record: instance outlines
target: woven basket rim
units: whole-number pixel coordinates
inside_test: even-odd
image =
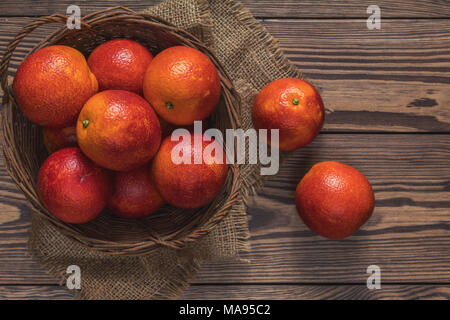
[[[16,152],[17,147],[14,136],[11,131],[14,125],[11,120],[15,102],[12,90],[12,86],[8,84],[8,73],[10,60],[18,44],[30,33],[40,26],[55,23],[64,25],[48,36],[30,50],[27,55],[39,49],[57,41],[61,39],[71,31],[66,26],[67,16],[59,14],[52,15],[40,17],[27,24],[23,28],[8,45],[2,59],[0,66],[0,74],[1,86],[4,92],[0,120],[2,133],[0,137],[5,165],[8,173],[17,186],[24,194],[34,213],[47,220],[63,234],[81,244],[94,250],[113,255],[140,255],[147,254],[160,247],[168,247],[178,249],[182,248],[187,244],[197,240],[211,231],[227,216],[234,206],[241,203],[240,194],[241,181],[240,176],[240,168],[238,164],[230,165],[226,184],[227,192],[223,206],[208,218],[205,222],[182,237],[172,236],[150,236],[144,241],[119,241],[105,240],[89,237],[80,233],[76,226],[62,222],[49,213],[40,202],[34,181],[19,167],[21,155]],[[179,39],[188,46],[194,47],[207,55],[215,65],[218,71],[222,88],[222,95],[229,119],[233,129],[241,127],[238,112],[240,105],[240,98],[230,78],[220,63],[211,51],[202,41],[193,35],[154,15],[147,13],[138,13],[126,7],[117,6],[93,12],[81,18],[81,24],[88,32],[97,26],[106,23],[122,21],[156,27]],[[206,214],[212,206],[211,204],[205,212]]]

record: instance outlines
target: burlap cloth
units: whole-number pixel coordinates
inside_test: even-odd
[[[263,185],[258,165],[245,165],[242,169],[242,203],[234,208],[224,220],[209,234],[192,245],[181,250],[163,248],[148,256],[132,257],[106,255],[89,249],[65,237],[44,220],[33,214],[29,247],[32,254],[42,265],[46,271],[64,285],[67,277],[66,270],[69,265],[78,265],[81,270],[81,290],[75,290],[75,297],[87,299],[162,299],[179,297],[205,261],[245,260],[242,255],[249,251],[249,235],[245,203],[248,196],[253,194]],[[282,77],[301,77],[300,73],[283,55],[276,45],[275,41],[241,4],[228,0],[168,0],[145,11],[157,15],[197,36],[210,46],[231,77],[242,99],[241,113],[243,129],[252,128],[251,115],[251,106],[256,93],[269,82]]]

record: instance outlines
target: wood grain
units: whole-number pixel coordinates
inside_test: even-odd
[[[278,40],[285,53],[321,91],[327,110],[326,122],[324,130],[331,132],[341,131],[348,132],[354,131],[421,132],[450,132],[450,75],[450,20],[384,20],[382,30],[376,31],[368,31],[363,20],[264,20],[264,25]],[[30,18],[0,18],[0,53],[4,51],[8,42]],[[11,76],[30,49],[53,28],[46,27],[35,32],[21,43],[12,61]]]
[[[232,285],[228,286],[209,285],[193,286],[187,289],[181,299],[210,299],[225,300],[229,299],[248,300],[264,299],[285,300],[364,300],[375,299],[380,300],[387,299],[391,300],[416,299],[431,299],[435,300],[442,299],[450,300],[450,286],[426,285],[382,285],[381,289],[377,290],[370,290],[364,285],[344,285],[340,286],[332,285]]]
[[[382,11],[382,30],[369,31],[366,27],[366,8],[374,1],[298,0],[242,0],[244,4],[275,37],[287,55],[321,91],[327,108],[326,132],[416,132],[427,132],[436,134],[323,134],[310,146],[295,153],[282,167],[278,176],[269,180],[260,195],[251,199],[248,209],[252,252],[244,257],[250,259],[251,263],[227,262],[206,264],[182,297],[186,299],[398,299],[450,299],[450,135],[435,133],[450,133],[450,19],[449,1],[384,0],[376,1]],[[354,237],[341,241],[329,241],[312,234],[298,218],[293,201],[295,186],[303,175],[316,161],[337,160],[355,166],[368,176],[376,193],[376,209],[371,219]],[[72,299],[71,293],[59,286],[28,256],[26,245],[30,223],[30,211],[23,196],[9,178],[2,163],[0,167],[0,299]],[[37,16],[64,12],[69,4],[80,4],[83,14],[119,4],[139,11],[161,0],[86,1],[2,0],[0,7],[0,55],[22,26]],[[12,75],[29,50],[54,28],[46,27],[35,32],[21,43],[13,60]],[[366,269],[371,263],[381,267],[382,290],[368,290],[365,285],[367,277]]]
[[[364,284],[367,279],[366,267],[373,264],[380,266],[382,283],[450,283],[450,139],[450,135],[398,134],[323,134],[309,146],[294,153],[292,157],[284,163],[278,175],[267,182],[260,195],[252,198],[248,207],[252,252],[246,257],[252,261],[248,264],[236,262],[208,263],[202,269],[193,283],[229,283],[233,284],[272,283],[310,283],[343,283]],[[341,241],[326,240],[310,232],[299,219],[294,204],[294,190],[299,180],[314,163],[325,160],[342,161],[362,171],[372,183],[376,194],[376,209],[368,223],[352,237]],[[26,254],[27,229],[29,228],[30,214],[21,195],[2,173],[0,181],[0,208],[8,206],[9,214],[0,225],[0,284],[55,283]]]
[[[381,13],[383,18],[398,17],[406,17],[410,18],[427,17],[445,18],[450,16],[450,7],[447,1],[437,0],[418,1],[414,0],[400,0],[396,1],[384,0],[379,0],[375,2],[371,0],[351,0],[347,1],[333,0],[318,1],[314,0],[283,0],[279,1],[271,0],[240,0],[254,15],[261,17],[270,17],[315,18],[364,18],[369,16],[366,12],[368,6],[375,4],[381,8]],[[111,6],[120,5],[136,10],[142,10],[150,6],[161,2],[161,0],[148,0],[144,1],[132,0],[109,1],[105,0],[96,1],[80,0],[76,1],[66,0],[51,1],[41,0],[3,0],[0,4],[0,16],[25,16],[48,15],[56,12],[64,13],[69,5],[75,4],[80,6],[83,14],[88,13]]]
[[[285,53],[308,78],[321,89],[325,104],[328,110],[326,130],[387,131],[436,131],[449,132],[450,126],[450,76],[450,20],[441,21],[429,20],[384,20],[382,30],[374,31],[366,29],[364,20],[309,20],[303,21],[289,20],[285,21],[269,20],[263,23],[278,41]]]
[[[360,285],[347,285],[343,286],[327,285],[211,285],[193,285],[186,290],[180,299],[195,300],[203,300],[207,299],[214,300],[262,300],[266,299],[275,300],[317,300],[321,299],[336,300],[357,300],[380,299],[398,300],[411,299],[431,299],[436,300],[443,299],[447,300],[450,299],[450,286],[446,285],[383,285],[381,289],[377,290],[368,290],[366,286]],[[72,293],[64,287],[54,286],[17,286],[0,286],[0,300],[6,299],[11,300],[38,300],[42,299],[63,300],[69,300],[73,299]]]

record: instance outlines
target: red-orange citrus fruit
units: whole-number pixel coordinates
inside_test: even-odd
[[[272,82],[262,89],[255,99],[252,111],[252,115],[254,126],[258,129],[268,129],[268,144],[271,144],[271,129],[279,129],[279,150],[291,151],[298,149],[310,143],[318,134],[322,127],[324,120],[324,106],[321,97],[315,88],[306,81],[294,78],[283,78]]]
[[[204,141],[204,135],[196,135],[188,133],[182,136],[179,141],[172,141],[170,136],[164,139],[160,149],[152,162],[151,173],[152,178],[159,192],[165,201],[177,207],[184,208],[196,208],[201,207],[211,202],[218,194],[222,188],[226,178],[228,166],[226,162],[225,154],[221,146],[215,141]],[[180,154],[190,155],[190,163],[177,163],[173,161],[172,152],[177,153],[176,147],[180,147]],[[211,154],[204,152],[208,145],[210,149],[222,150],[222,156],[219,154]],[[195,137],[201,142],[198,148],[194,146]],[[196,157],[199,159],[198,164],[194,162]]]
[[[142,45],[132,40],[124,39],[114,39],[106,42],[96,47],[89,57],[88,62],[90,68],[95,75],[98,81],[100,90],[110,90],[110,89],[130,91],[142,95],[142,90],[144,75],[152,59],[152,54]]]
[[[361,172],[354,168],[339,162],[329,161],[315,164],[299,183],[297,187],[295,197],[297,209],[304,223],[313,231],[318,234],[331,239],[341,239],[349,236],[356,232],[370,217],[373,211],[375,202],[373,190],[368,180]]]
[[[50,127],[43,127],[42,130],[44,144],[48,152],[52,153],[60,149],[70,147],[74,147],[78,146],[77,141],[76,133],[76,129],[74,125],[66,127],[58,127],[54,128]]]
[[[110,172],[94,164],[91,160],[84,156],[79,148],[72,147],[59,150],[54,153],[47,158],[39,170],[38,176],[37,187],[40,198],[46,209],[57,218],[68,223],[84,223],[93,219],[104,209],[111,194],[111,179]]]
[[[221,91],[219,77],[218,73],[214,65],[206,55],[195,49],[182,46],[176,46],[167,49],[156,55],[146,72],[144,79],[144,96],[155,109],[159,116],[170,123],[177,125],[190,125],[196,120],[202,120],[209,116],[215,108],[218,103]]]
[[[108,203],[108,207],[116,214],[124,218],[132,219],[145,217],[157,211],[162,206],[164,202],[155,187],[150,177],[147,165],[135,169],[127,172],[116,172],[114,177],[113,194]]]
[[[90,98],[83,107],[77,122],[77,137],[80,148],[94,162],[105,168],[116,171],[127,171],[138,168],[151,160],[156,153],[161,143],[161,131],[159,122],[155,113],[146,100],[134,93],[121,90],[107,90],[99,93]]]
[[[15,98],[23,113],[32,121],[43,126],[58,127],[67,126],[74,123],[85,102],[98,91],[98,84],[96,78],[89,68],[85,58],[82,53],[71,47],[60,45],[53,45],[41,49],[28,56],[19,67],[14,78],[13,87]]]

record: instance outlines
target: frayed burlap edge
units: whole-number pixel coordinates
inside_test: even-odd
[[[182,8],[186,5],[187,1],[181,1],[167,0],[162,3],[152,7],[143,10],[142,13],[149,13],[160,17],[180,28],[184,29],[200,39],[214,52],[215,46],[213,40],[213,25],[209,5],[207,0],[196,0],[190,1],[196,6],[198,10],[192,11]],[[186,12],[186,16],[177,16],[170,14],[171,11],[180,12],[184,10]]]
[[[172,249],[163,249],[152,255],[136,257],[113,257],[95,252],[79,245],[74,242],[67,243],[65,237],[44,220],[33,214],[32,219],[33,226],[31,238],[28,244],[32,258],[38,261],[49,275],[55,278],[61,286],[65,286],[68,275],[66,272],[67,267],[74,264],[81,268],[81,290],[70,290],[74,297],[80,299],[175,299],[179,297],[199,270],[202,259],[191,254]],[[54,242],[65,242],[65,249],[69,252],[65,254],[58,251],[58,243],[51,244],[48,238],[49,234]],[[109,267],[109,270],[103,269]]]
[[[264,43],[269,54],[273,56],[275,61],[282,72],[285,73],[285,77],[291,77],[303,79],[303,75],[295,66],[284,54],[280,48],[277,44],[277,40],[273,37],[261,23],[255,19],[255,18],[248,9],[243,6],[242,3],[231,0],[223,0],[223,2],[227,3],[233,11],[237,18],[244,24],[245,24],[254,31],[256,36]],[[262,88],[256,88],[259,92]]]

